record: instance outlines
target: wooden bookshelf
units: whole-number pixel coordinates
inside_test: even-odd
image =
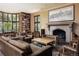
[[[20,32],[24,32],[29,33],[30,31],[30,21],[31,15],[28,13],[21,12],[20,15]]]

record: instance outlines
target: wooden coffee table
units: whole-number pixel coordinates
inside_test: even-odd
[[[53,44],[54,41],[55,43],[55,40],[48,38],[35,38],[31,41],[39,43],[44,45]]]

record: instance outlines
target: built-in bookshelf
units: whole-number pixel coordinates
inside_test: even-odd
[[[21,12],[20,15],[20,28],[21,32],[31,33],[30,32],[30,21],[31,15],[28,13]]]

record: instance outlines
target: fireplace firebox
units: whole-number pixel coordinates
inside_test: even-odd
[[[63,40],[61,41],[66,42],[66,32],[63,30],[59,29],[55,29],[54,31],[53,29],[53,35],[57,35],[59,39],[59,40]]]

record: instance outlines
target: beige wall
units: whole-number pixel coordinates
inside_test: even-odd
[[[79,23],[79,4],[75,4],[75,22]]]
[[[41,21],[41,30],[42,28],[47,29],[48,17],[48,10],[49,10],[62,7],[68,5],[72,5],[70,4],[60,4],[58,5],[49,7],[46,9],[40,11],[32,14],[31,19],[31,30],[33,33],[34,29],[34,16],[39,15],[40,15]],[[75,22],[79,24],[79,4],[74,4],[75,6]],[[77,31],[79,34],[78,30],[79,31],[79,29],[74,31]]]
[[[74,31],[79,37],[79,4],[75,4],[75,24]]]
[[[40,21],[41,25],[41,29],[46,28],[46,24],[48,23],[48,12],[46,11],[42,11],[44,12],[39,12],[32,14],[31,19],[31,30],[33,33],[34,29],[34,16],[36,15],[40,15],[41,20]]]

